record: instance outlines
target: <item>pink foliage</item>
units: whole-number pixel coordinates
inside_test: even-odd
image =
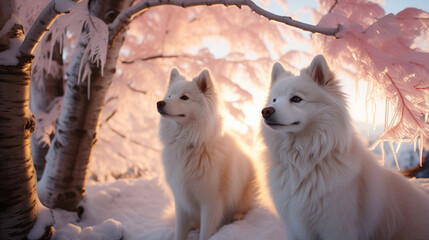
[[[133,21],[128,29],[126,40],[122,48],[122,54],[120,58],[125,63],[119,66],[123,71],[123,78],[133,82],[141,89],[156,93],[156,99],[161,99],[167,86],[168,75],[171,68],[176,67],[183,73],[190,77],[194,76],[206,67],[210,70],[218,84],[219,92],[223,95],[226,118],[231,118],[238,122],[242,123],[242,130],[236,134],[242,134],[249,144],[257,133],[256,124],[246,123],[246,118],[254,118],[250,121],[259,120],[260,116],[259,105],[264,103],[260,100],[265,98],[265,90],[269,83],[269,72],[273,63],[271,59],[273,54],[282,57],[286,43],[284,34],[296,34],[287,38],[288,40],[302,36],[299,31],[277,24],[271,24],[264,18],[253,13],[246,7],[241,8],[220,6],[183,8],[172,6],[161,6],[148,11]],[[284,62],[288,63],[290,69],[295,70],[299,68],[292,59],[284,56]],[[295,56],[302,54],[295,50],[289,53]],[[253,109],[247,111],[245,106],[253,106]]]
[[[355,69],[355,75],[358,80],[366,80],[370,82],[367,98],[373,98],[377,95],[385,97],[388,105],[386,110],[385,131],[380,137],[378,143],[385,142],[402,141],[419,142],[420,151],[422,151],[424,142],[429,136],[429,126],[427,122],[429,94],[429,53],[423,52],[415,46],[415,39],[427,30],[429,22],[429,13],[413,8],[406,9],[395,15],[391,14],[384,15],[384,11],[379,5],[362,0],[354,1],[340,1],[332,8],[330,12],[321,18],[319,25],[324,26],[335,26],[340,23],[344,28],[338,35],[339,39],[332,38],[318,35],[314,42],[323,52],[338,63],[350,65]],[[334,1],[322,1],[322,5],[329,7]]]

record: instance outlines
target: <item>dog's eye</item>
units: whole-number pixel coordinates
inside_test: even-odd
[[[276,98],[275,98],[271,101],[276,102]]]
[[[185,95],[184,95],[180,97],[181,100],[185,100],[185,101],[189,99],[189,97]]]
[[[301,98],[297,96],[294,96],[289,100],[294,103],[298,103],[302,101],[302,98]]]

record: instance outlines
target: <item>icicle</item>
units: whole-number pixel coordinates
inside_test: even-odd
[[[403,141],[404,140],[400,140],[397,145],[396,151],[394,152],[398,153],[401,145]]]
[[[368,148],[370,149],[368,150],[372,151],[381,143],[383,142],[380,140],[378,140]]]
[[[384,142],[382,142],[381,141],[380,146],[382,157],[382,164],[384,167],[385,163],[385,155]]]
[[[394,158],[397,168],[398,171],[400,171],[400,167],[398,161],[395,150],[394,149],[392,141],[389,141],[388,143],[390,147],[393,154]]]
[[[417,136],[416,134],[413,138],[412,142],[414,143],[414,152],[416,152],[417,148],[416,150],[417,146]]]
[[[87,83],[87,90],[88,100],[90,100],[90,82],[91,82],[88,78]]]
[[[369,94],[369,89],[370,87],[368,83],[367,88],[366,94],[365,105],[365,111],[366,127],[368,137],[370,135],[369,130],[368,115],[368,110]]]
[[[423,159],[423,155],[424,141],[424,137],[423,133],[420,133],[419,142],[419,157],[420,167],[422,167]]]
[[[354,80],[355,94],[355,101],[359,100],[358,99],[359,94],[359,90],[358,79],[356,78],[352,79]]]
[[[54,54],[53,54],[55,42],[56,40],[53,35],[53,33],[51,33],[51,44],[49,52],[50,51],[48,62],[48,66],[47,73],[49,74],[51,69],[51,65],[53,57]]]
[[[398,118],[401,118],[399,117],[400,111],[394,110],[393,113],[393,117],[391,119],[390,123],[388,125],[388,129],[389,129],[393,127],[395,123],[399,121]]]
[[[376,128],[376,110],[377,108],[375,99],[372,99],[372,114],[373,114],[372,118],[373,122],[372,121],[373,130],[377,129]]]
[[[86,78],[88,88],[87,90],[88,100],[90,100],[90,88],[91,76],[92,72],[90,67],[88,62],[87,64],[86,62],[83,72],[83,80],[82,80],[83,82]]]
[[[388,124],[389,110],[389,101],[387,96],[385,99],[385,115],[384,130],[385,132],[388,128]]]
[[[85,59],[86,55],[86,48],[82,54],[83,55],[80,62],[78,74],[78,83],[81,83],[82,81],[82,68],[84,64],[82,63],[84,62],[86,58]]]

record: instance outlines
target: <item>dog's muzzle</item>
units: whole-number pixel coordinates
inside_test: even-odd
[[[157,104],[157,108],[158,110],[163,109],[166,104],[166,102],[164,101],[158,101]]]
[[[261,110],[263,111],[261,112],[264,119],[268,119],[274,114],[275,110],[273,107],[267,107]]]

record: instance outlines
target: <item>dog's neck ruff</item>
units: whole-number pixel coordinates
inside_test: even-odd
[[[284,135],[282,140],[279,141],[277,145],[268,148],[269,160],[269,170],[273,175],[275,179],[283,179],[283,186],[290,197],[295,196],[303,200],[310,199],[311,195],[314,197],[322,197],[317,189],[322,189],[329,190],[335,188],[335,181],[332,181],[332,170],[345,178],[343,179],[353,179],[361,167],[359,162],[353,161],[348,161],[349,159],[345,157],[349,154],[350,148],[346,147],[341,147],[334,143],[323,144],[327,139],[325,133],[320,132],[306,138],[294,136],[290,134]]]
[[[307,129],[299,133],[281,133],[273,131],[269,129],[265,129],[265,134],[271,135],[271,137],[265,137],[266,143],[269,149],[270,161],[275,164],[281,164],[287,167],[293,168],[299,171],[299,175],[303,177],[311,173],[312,170],[329,159],[343,159],[338,157],[349,152],[353,143],[351,126],[344,124],[338,125],[338,122],[323,121],[325,122],[311,124]]]
[[[160,131],[166,134],[161,134],[161,140],[165,145],[169,145],[178,144],[182,146],[186,146],[186,150],[190,150],[198,147],[206,143],[212,142],[219,138],[222,134],[222,129],[221,124],[218,117],[213,117],[212,119],[205,121],[197,121],[183,125],[171,120],[167,119],[161,119],[161,126]]]

